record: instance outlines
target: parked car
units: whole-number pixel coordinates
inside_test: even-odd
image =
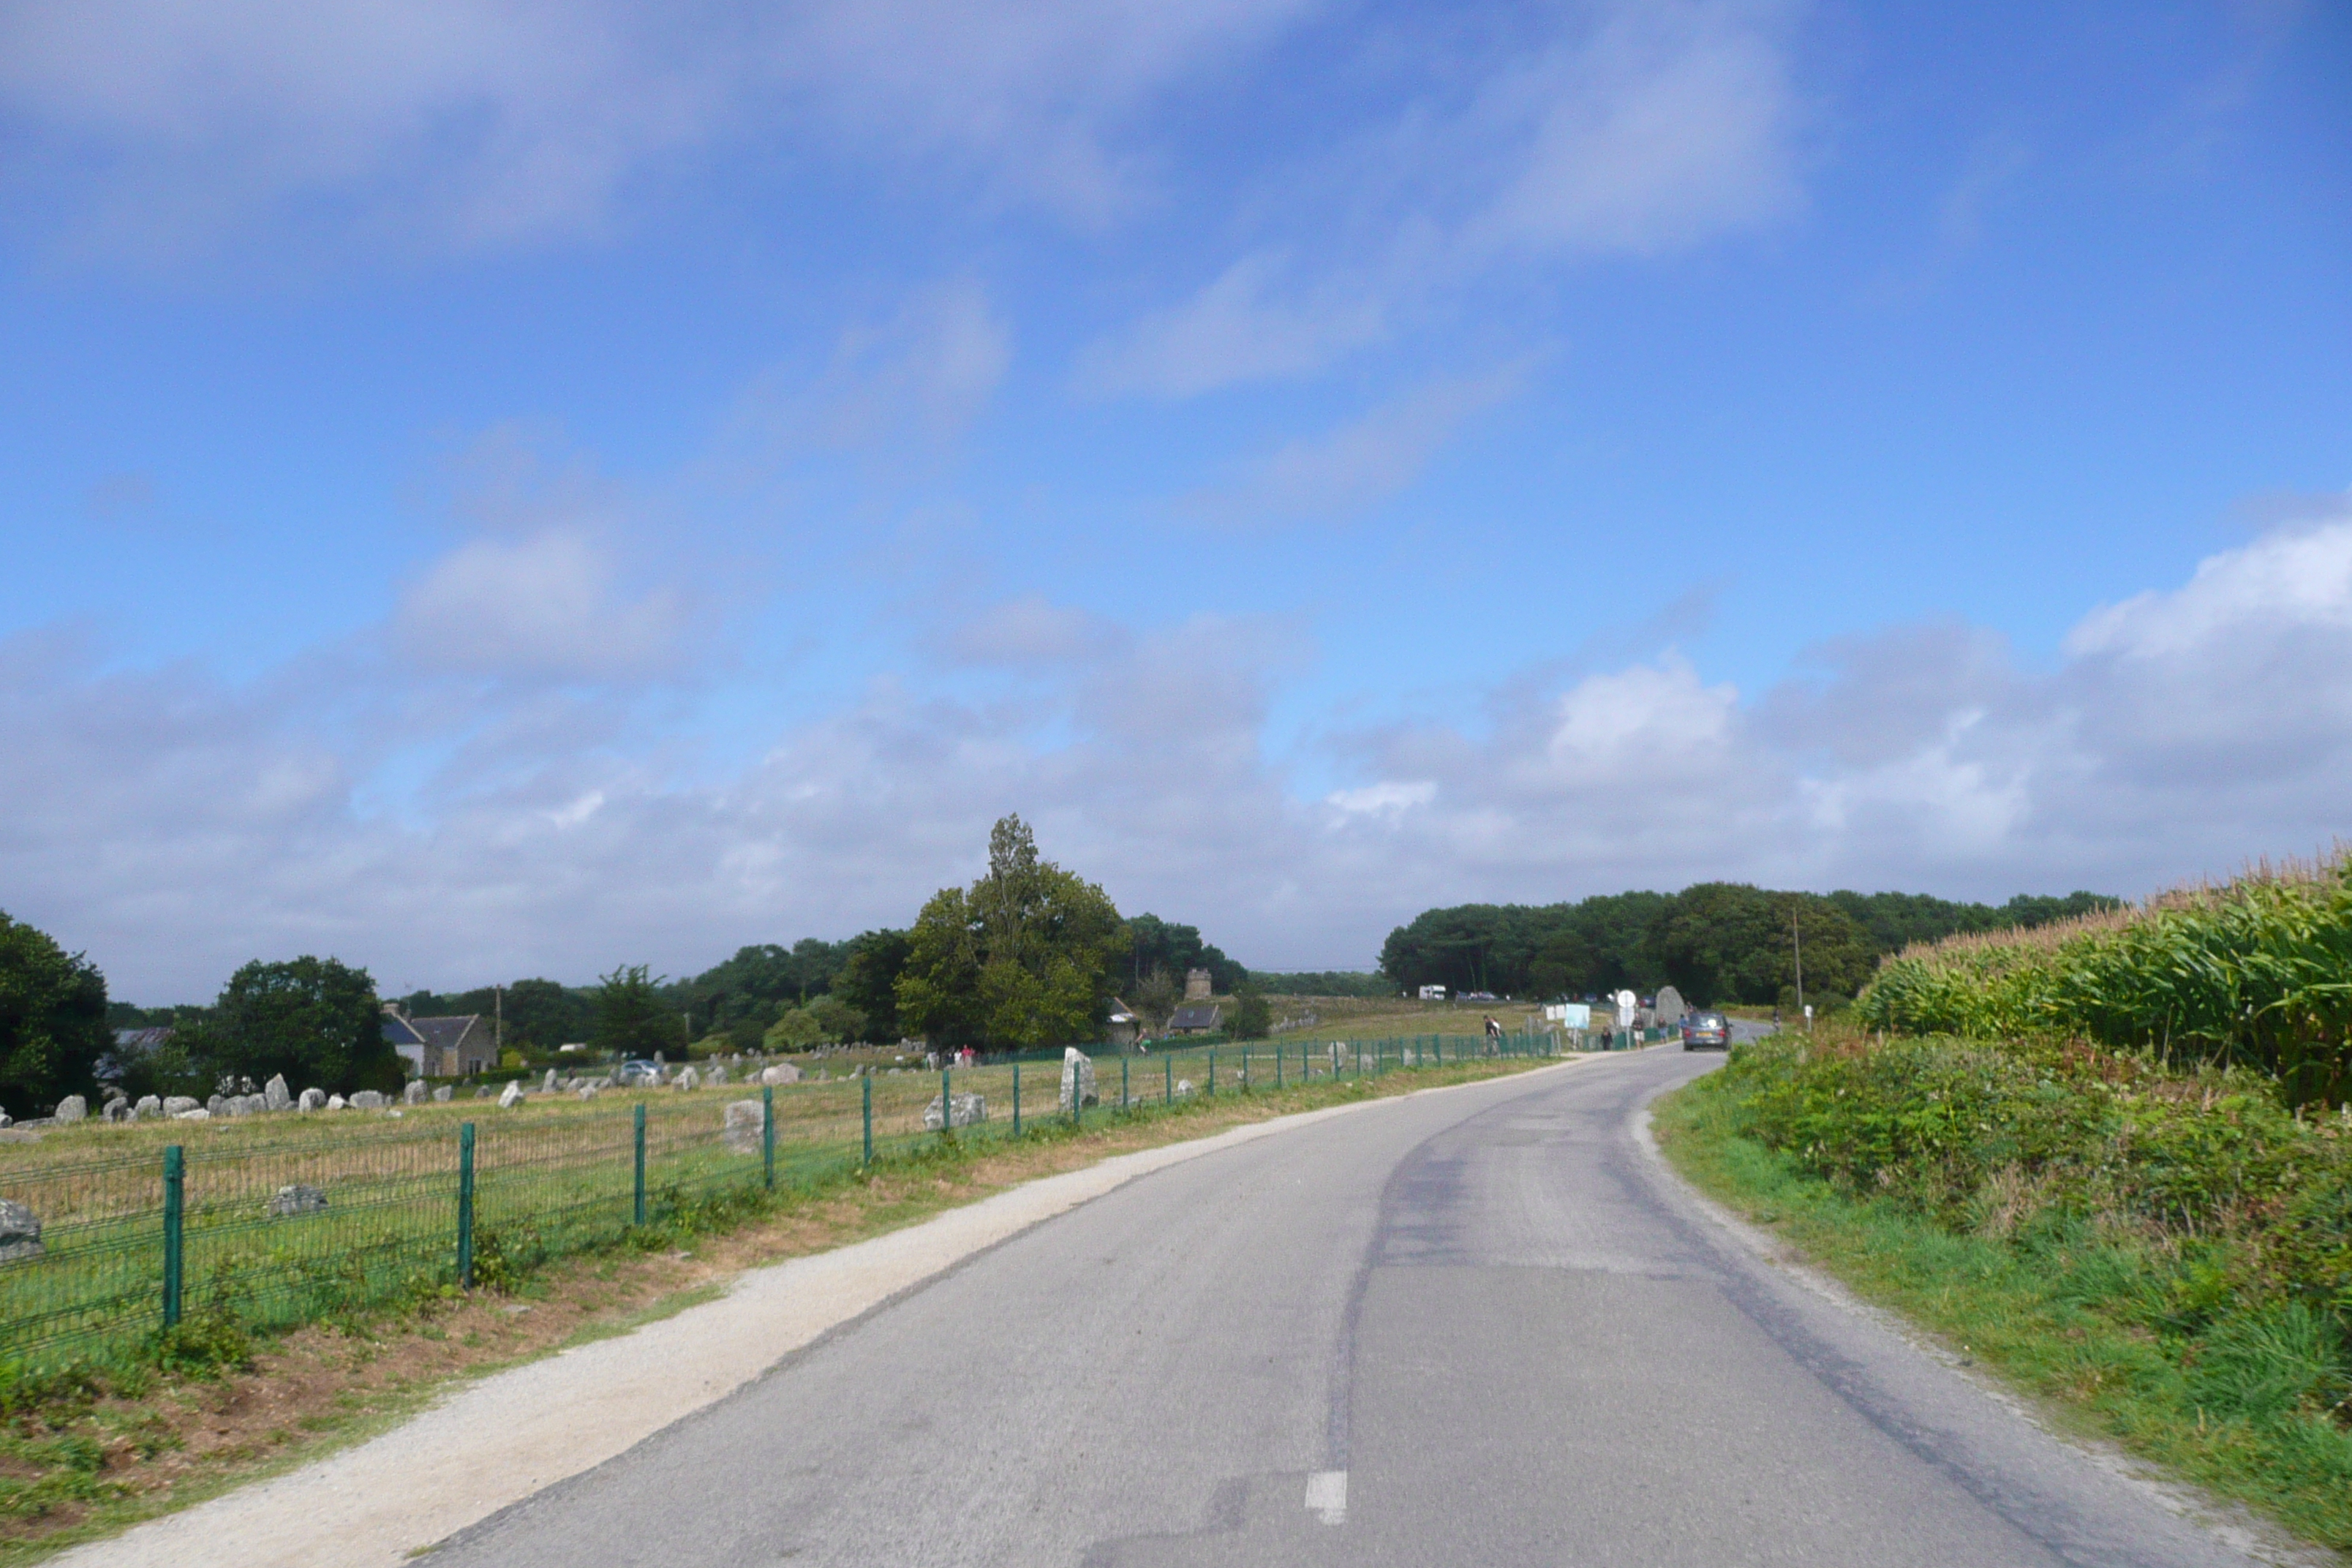
[[[614,1075],[616,1087],[628,1088],[657,1085],[661,1080],[661,1068],[652,1062],[641,1059],[630,1059],[622,1063]]]
[[[1728,1019],[1721,1012],[1696,1011],[1685,1015],[1682,1024],[1684,1049],[1690,1050],[1706,1047],[1727,1049],[1732,1041]]]

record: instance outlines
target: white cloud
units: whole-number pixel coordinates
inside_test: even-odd
[[[667,773],[663,745],[529,688],[500,688],[455,711],[415,703],[398,668],[307,670],[242,690],[186,668],[123,673],[58,635],[0,644],[0,874],[10,910],[89,951],[131,997],[202,996],[246,958],[321,950],[370,964],[386,984],[459,984],[540,971],[582,980],[623,960],[698,969],[743,942],[905,921],[933,887],[973,874],[996,815],[1029,815],[1050,854],[1103,881],[1122,905],[1198,921],[1247,963],[1317,966],[1367,958],[1390,925],[1437,902],[1550,899],[1731,876],[1786,885],[1897,887],[1977,897],[2087,886],[2129,894],[2265,852],[2310,850],[2344,828],[2342,780],[2352,773],[2352,579],[2336,574],[2340,522],[2271,533],[2208,562],[2189,583],[2088,617],[2059,668],[2029,673],[1968,627],[1900,627],[1820,650],[1819,671],[1749,700],[1672,653],[1593,672],[1532,698],[1502,689],[1479,724],[1406,722],[1310,745],[1301,761],[1341,775],[1303,794],[1262,738],[1296,645],[1279,625],[1205,618],[1155,631],[1124,632],[1042,599],[1000,604],[941,642],[950,658],[1027,671],[1017,696],[951,697],[881,679],[827,715],[780,726],[766,754],[731,774],[687,782]],[[573,620],[560,613],[518,658],[571,659]],[[395,789],[401,760],[438,744],[428,781]],[[525,542],[467,560],[545,563]]]
[[[1497,76],[1475,110],[1473,123],[1515,153],[1517,166],[1470,229],[1470,243],[1548,250],[1655,253],[1767,223],[1790,211],[1801,200],[1793,142],[1797,116],[1780,11],[1746,4],[1673,3],[1612,5],[1548,50]]]
[[[140,260],[285,219],[352,225],[378,242],[465,249],[576,235],[608,224],[624,190],[680,155],[778,137],[806,150],[828,142],[850,162],[950,175],[960,195],[972,184],[1095,222],[1134,203],[1135,155],[1119,148],[1130,119],[1158,93],[1210,62],[1260,47],[1306,8],[1303,0],[1096,0],[1043,7],[993,0],[804,0],[780,5],[635,0],[81,0],[81,4],[0,8],[0,108],[16,120],[18,172],[44,170],[33,222],[78,225],[73,244]]]
[[[1077,377],[1081,389],[1098,395],[1138,393],[1181,398],[1237,383],[1298,376],[1319,372],[1342,353],[1380,341],[1387,332],[1384,307],[1365,282],[1325,285],[1312,299],[1276,299],[1283,260],[1268,253],[1244,257],[1184,303],[1143,317],[1122,339],[1099,342],[1082,354]]]
[[[632,597],[623,592],[609,551],[581,532],[551,528],[523,539],[479,538],[467,542],[439,561],[404,595],[394,624],[396,641],[409,657],[428,668],[509,678],[605,680],[664,673],[677,668],[686,617],[682,596],[674,589],[657,588]]]
[[[1247,520],[1266,513],[1286,516],[1329,517],[1362,510],[1407,489],[1419,479],[1432,459],[1462,426],[1480,413],[1517,395],[1525,381],[1524,367],[1511,366],[1480,375],[1440,378],[1377,406],[1365,415],[1315,436],[1290,441],[1251,465],[1237,484],[1195,500],[1194,504],[1213,514]]]

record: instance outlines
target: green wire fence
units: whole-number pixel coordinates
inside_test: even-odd
[[[1622,1037],[1517,1033],[1496,1037],[1446,1036],[1187,1045],[1094,1058],[1091,1103],[1068,1104],[1058,1062],[1014,1060],[780,1085],[530,1096],[511,1110],[479,1102],[213,1121],[92,1126],[69,1134],[89,1152],[42,1160],[35,1144],[0,1144],[0,1195],[31,1210],[41,1225],[38,1252],[0,1262],[0,1369],[32,1373],[130,1353],[193,1312],[224,1312],[249,1330],[282,1329],[425,1290],[468,1287],[551,1258],[610,1243],[702,1205],[812,1187],[861,1165],[902,1159],[941,1141],[998,1141],[1202,1098],[1428,1068],[1488,1056],[1545,1057],[1634,1043]]]

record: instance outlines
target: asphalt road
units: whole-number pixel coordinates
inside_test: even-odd
[[[1635,1137],[1646,1099],[1720,1060],[1666,1047],[1383,1104],[1161,1170],[1018,1236],[821,1340],[746,1389],[586,1474],[542,1491],[443,1544],[435,1563],[517,1565],[1017,1564],[1152,1568],[1239,1564],[1863,1564],[2225,1563],[2245,1559],[1893,1335],[1756,1258],[1693,1205]]]

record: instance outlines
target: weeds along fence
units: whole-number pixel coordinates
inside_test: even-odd
[[[2071,1034],[2117,1048],[2154,1047],[2174,1061],[2242,1065],[2273,1074],[2289,1103],[2342,1103],[2352,1092],[2352,850],[2318,862],[2259,866],[2229,885],[2178,889],[2140,907],[2038,930],[1959,937],[1907,951],[1885,962],[1855,1005],[1864,1024],[1906,1033],[1944,1033],[1987,1038]]]
[[[1497,1042],[1465,1036],[1228,1044],[1096,1058],[1093,1106],[1064,1109],[1059,1062],[1018,1062],[786,1085],[530,1097],[509,1110],[488,1101],[198,1123],[89,1124],[51,1131],[41,1143],[0,1143],[0,1196],[30,1209],[41,1226],[38,1250],[0,1263],[0,1374],[29,1375],[145,1356],[184,1319],[264,1332],[455,1288],[502,1284],[537,1263],[838,1179],[859,1166],[912,1160],[950,1142],[966,1147],[1120,1115],[1144,1115],[1199,1098],[1439,1067],[1486,1055],[1552,1056],[1587,1044],[1573,1037],[1519,1034]]]

